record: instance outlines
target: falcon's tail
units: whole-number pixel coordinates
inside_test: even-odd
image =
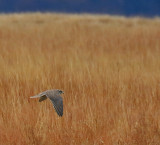
[[[41,102],[47,99],[47,96],[43,95],[35,95],[37,96],[32,96],[29,98],[40,98],[39,101],[40,102]]]
[[[36,96],[32,96],[29,98],[39,98],[41,96],[38,95],[34,95]]]

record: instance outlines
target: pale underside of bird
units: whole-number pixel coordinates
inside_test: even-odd
[[[39,98],[39,102],[41,102],[47,99],[48,98],[50,99],[55,109],[55,110],[59,116],[63,116],[63,98],[61,97],[62,96],[60,95],[65,93],[61,90],[56,89],[52,90],[48,90],[41,93],[37,95],[29,97],[32,98]]]

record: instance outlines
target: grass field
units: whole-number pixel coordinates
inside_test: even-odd
[[[0,15],[0,119],[0,145],[104,145],[160,145],[160,18],[151,19],[135,18],[113,17],[105,15],[86,15],[44,14],[36,13],[34,14],[24,14]],[[39,103],[37,99],[28,98],[45,90],[55,88],[64,90],[64,114],[62,118],[56,114],[52,105],[49,100]]]

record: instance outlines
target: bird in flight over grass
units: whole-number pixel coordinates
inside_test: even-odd
[[[29,97],[32,98],[39,98],[39,102],[41,102],[47,99],[48,98],[50,99],[53,104],[53,105],[55,109],[55,110],[60,117],[64,116],[63,115],[63,97],[62,99],[61,94],[63,94],[65,93],[61,90],[56,89],[52,90],[48,90],[41,93],[37,95]]]

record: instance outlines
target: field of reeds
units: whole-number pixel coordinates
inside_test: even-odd
[[[128,18],[115,16],[99,15],[89,15],[85,14],[81,15],[61,14],[43,14],[37,13],[33,14],[1,14],[0,17],[0,145],[104,145],[160,145],[160,18],[149,19],[141,18]],[[64,113],[63,117],[59,117],[54,110],[52,103],[48,100],[39,103],[37,99],[30,99],[29,97],[49,89],[61,89],[66,93],[63,95],[64,103]]]

